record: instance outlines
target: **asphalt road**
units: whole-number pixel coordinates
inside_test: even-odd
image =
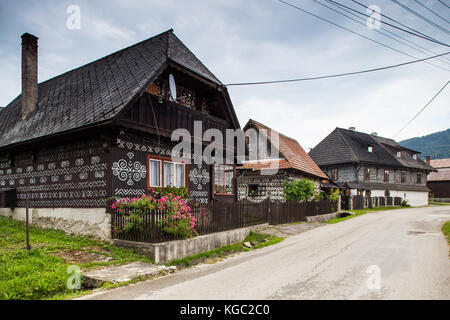
[[[231,257],[219,263],[202,265],[190,269],[186,269],[161,278],[94,294],[83,298],[88,299],[235,299],[450,299],[450,269],[449,248],[440,228],[444,222],[450,220],[450,207],[426,207],[378,212],[364,215],[335,224],[328,224],[288,238],[280,244]]]

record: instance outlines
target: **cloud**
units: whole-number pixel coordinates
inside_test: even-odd
[[[225,83],[281,79],[322,75],[373,68],[413,60],[408,57],[281,4],[277,1],[242,0],[152,0],[111,0],[108,4],[83,0],[73,1],[81,7],[82,19],[82,30],[71,31],[66,28],[66,8],[71,2],[44,1],[0,5],[0,71],[0,85],[4,88],[0,93],[0,105],[7,105],[20,91],[20,34],[27,30],[40,36],[39,77],[41,81],[87,63],[173,27],[176,34],[216,76]],[[252,87],[229,87],[231,98],[242,127],[250,117],[298,140],[306,150],[318,143],[336,127],[356,126],[358,130],[366,132],[376,131],[382,136],[390,137],[427,103],[448,78],[449,73],[424,63],[363,75],[315,81]],[[447,129],[450,122],[450,86],[406,129],[398,136],[399,140]],[[309,1],[295,1],[298,5],[376,40],[418,56],[423,55]],[[442,38],[437,30],[409,14],[388,0],[373,0],[383,13],[438,38]],[[444,47],[401,33],[405,37],[436,52],[444,52]],[[428,3],[437,10],[439,4]]]

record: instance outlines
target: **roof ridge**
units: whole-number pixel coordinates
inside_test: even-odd
[[[250,118],[249,123],[250,121],[258,124],[265,127],[266,128],[279,134],[279,135],[284,137],[293,141],[296,141],[298,144],[298,141],[294,138],[284,135],[286,134],[281,133],[278,131],[262,123],[252,119],[251,120]]]
[[[43,84],[50,81],[67,74],[75,71],[79,69],[95,63],[101,60],[112,56],[126,50],[139,45],[150,40],[154,39],[173,32],[173,28],[168,30],[161,33],[128,46],[119,50],[113,52],[104,56],[94,60],[85,64],[72,69],[55,76],[39,83],[38,84],[38,85]],[[17,95],[20,96],[21,94]]]

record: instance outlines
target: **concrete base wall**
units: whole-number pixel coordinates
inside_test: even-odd
[[[307,217],[307,221],[308,223],[313,222],[324,222],[328,221],[332,219],[338,218],[340,213],[342,212],[333,212],[335,213],[324,214],[315,216],[311,216]]]
[[[114,239],[112,240],[113,244],[119,247],[130,249],[137,253],[149,256],[152,259],[157,263],[166,263],[176,259],[182,258],[229,245],[238,243],[244,240],[248,235],[251,230],[253,230],[267,227],[268,223],[256,226],[237,229],[221,232],[205,235],[190,239],[184,240],[178,240],[154,244]]]
[[[48,228],[62,230],[69,234],[85,236],[91,236],[103,240],[107,240],[111,239],[111,216],[106,213],[105,209],[90,209],[66,208],[46,209],[44,208],[34,209],[29,208],[29,220],[31,225],[40,228]],[[11,217],[16,220],[25,221],[26,217],[26,208],[9,209],[5,208],[0,208],[0,216]]]

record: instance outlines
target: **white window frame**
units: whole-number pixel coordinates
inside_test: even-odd
[[[148,178],[148,182],[149,186],[154,188],[158,188],[162,187],[163,184],[162,169],[163,164],[162,160],[158,159],[149,158],[148,168],[149,168]],[[151,183],[151,161],[159,162],[159,169],[160,167],[159,174],[160,177],[159,182],[160,180],[160,184],[159,186],[153,185]]]
[[[178,162],[170,161],[163,160],[163,164],[161,165],[164,165],[164,163],[172,163],[174,166],[174,184],[172,184],[172,187],[177,187],[176,185],[177,177],[176,166],[178,165],[182,165],[184,169],[183,172],[183,177],[182,182],[183,180],[183,185],[179,187],[186,187],[186,164],[182,162]],[[171,185],[165,185],[165,180],[163,176],[162,186],[166,187]]]

